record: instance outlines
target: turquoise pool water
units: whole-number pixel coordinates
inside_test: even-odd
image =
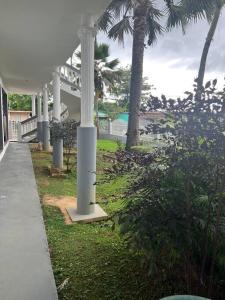
[[[123,121],[128,122],[129,114],[127,113],[120,113],[117,118],[118,120],[122,120]]]

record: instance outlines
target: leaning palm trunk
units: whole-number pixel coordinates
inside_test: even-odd
[[[146,25],[146,13],[147,15],[146,1],[144,1],[135,9],[134,16],[133,43],[132,61],[131,78],[130,91],[129,114],[127,137],[126,149],[129,150],[133,146],[137,145],[139,140],[139,112],[141,95],[142,83],[143,65],[144,49]]]
[[[223,6],[218,6],[214,14],[210,27],[206,40],[203,50],[202,57],[201,55],[201,60],[198,75],[197,82],[196,99],[201,99],[201,95],[203,84],[206,66],[207,59],[209,51],[218,23],[222,7]]]

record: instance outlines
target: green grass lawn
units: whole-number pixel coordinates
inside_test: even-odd
[[[125,246],[121,237],[120,237],[117,229],[113,231],[110,223],[79,224],[65,225],[63,217],[57,208],[43,205],[43,211],[55,279],[57,287],[65,281],[68,282],[65,286],[59,293],[59,300],[72,300],[85,299],[89,300],[112,299],[158,299],[153,292],[153,285],[140,267],[139,258],[130,253]],[[41,198],[45,195],[59,196],[63,195],[70,196],[76,195],[76,171],[69,174],[67,178],[53,178],[49,177],[47,166],[51,165],[52,158],[50,154],[32,151],[32,155],[34,167],[39,193]],[[127,181],[127,177],[120,177],[112,181],[97,185],[97,200],[109,215],[123,206],[122,200],[118,199],[126,185]],[[113,155],[117,148],[117,143],[110,141],[99,140],[98,143],[97,164],[98,180],[104,179],[103,169],[111,164],[110,160],[108,156]]]

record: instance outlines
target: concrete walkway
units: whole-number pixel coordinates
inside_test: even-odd
[[[40,204],[36,186],[31,157],[28,144],[10,143],[5,155],[0,163],[0,300],[54,300],[58,299],[50,260]]]

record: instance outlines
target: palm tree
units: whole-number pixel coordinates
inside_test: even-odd
[[[109,61],[108,59],[110,55],[109,50],[109,45],[105,44],[106,43],[98,44],[96,40],[95,43],[95,68],[94,68],[95,96],[96,123],[97,131],[97,135],[99,139],[99,122],[98,105],[99,101],[103,98],[104,94],[105,87],[109,88],[107,89],[112,89],[115,83],[119,80],[120,76],[120,72],[117,68],[119,64],[119,60],[117,59],[111,60]]]
[[[132,59],[131,79],[130,90],[129,115],[126,149],[129,149],[133,146],[137,145],[139,140],[139,112],[142,86],[143,66],[143,61],[146,37],[148,41],[148,45],[152,45],[157,38],[157,36],[163,32],[163,28],[159,22],[163,14],[161,9],[155,7],[155,0],[113,0],[112,2],[106,10],[99,22],[99,28],[107,33],[109,37],[120,42],[124,42],[124,38],[125,34],[130,34],[133,36]]]
[[[175,5],[172,0],[168,0],[168,5],[170,12],[168,22],[168,27],[173,27],[179,25],[177,24],[182,24],[183,28],[189,22],[193,20],[195,21],[198,19],[206,18],[210,24],[209,30],[206,39],[202,53],[200,63],[198,74],[196,81],[197,85],[196,92],[196,99],[201,99],[201,95],[203,86],[207,59],[210,47],[213,40],[218,23],[222,10],[225,4],[225,0],[200,0],[196,1],[192,0],[182,0],[179,5]]]
[[[120,78],[120,70],[117,68],[120,63],[118,59],[109,60],[110,53],[109,49],[109,45],[105,43],[98,44],[97,39],[95,39],[95,50],[94,59],[95,57],[94,66],[94,73],[95,95],[95,103],[96,119],[97,135],[99,139],[99,122],[98,105],[99,101],[103,98],[106,88],[110,90],[113,86]],[[79,52],[75,54],[79,60],[81,57],[81,53]],[[82,66],[78,62],[77,67],[79,68]]]

